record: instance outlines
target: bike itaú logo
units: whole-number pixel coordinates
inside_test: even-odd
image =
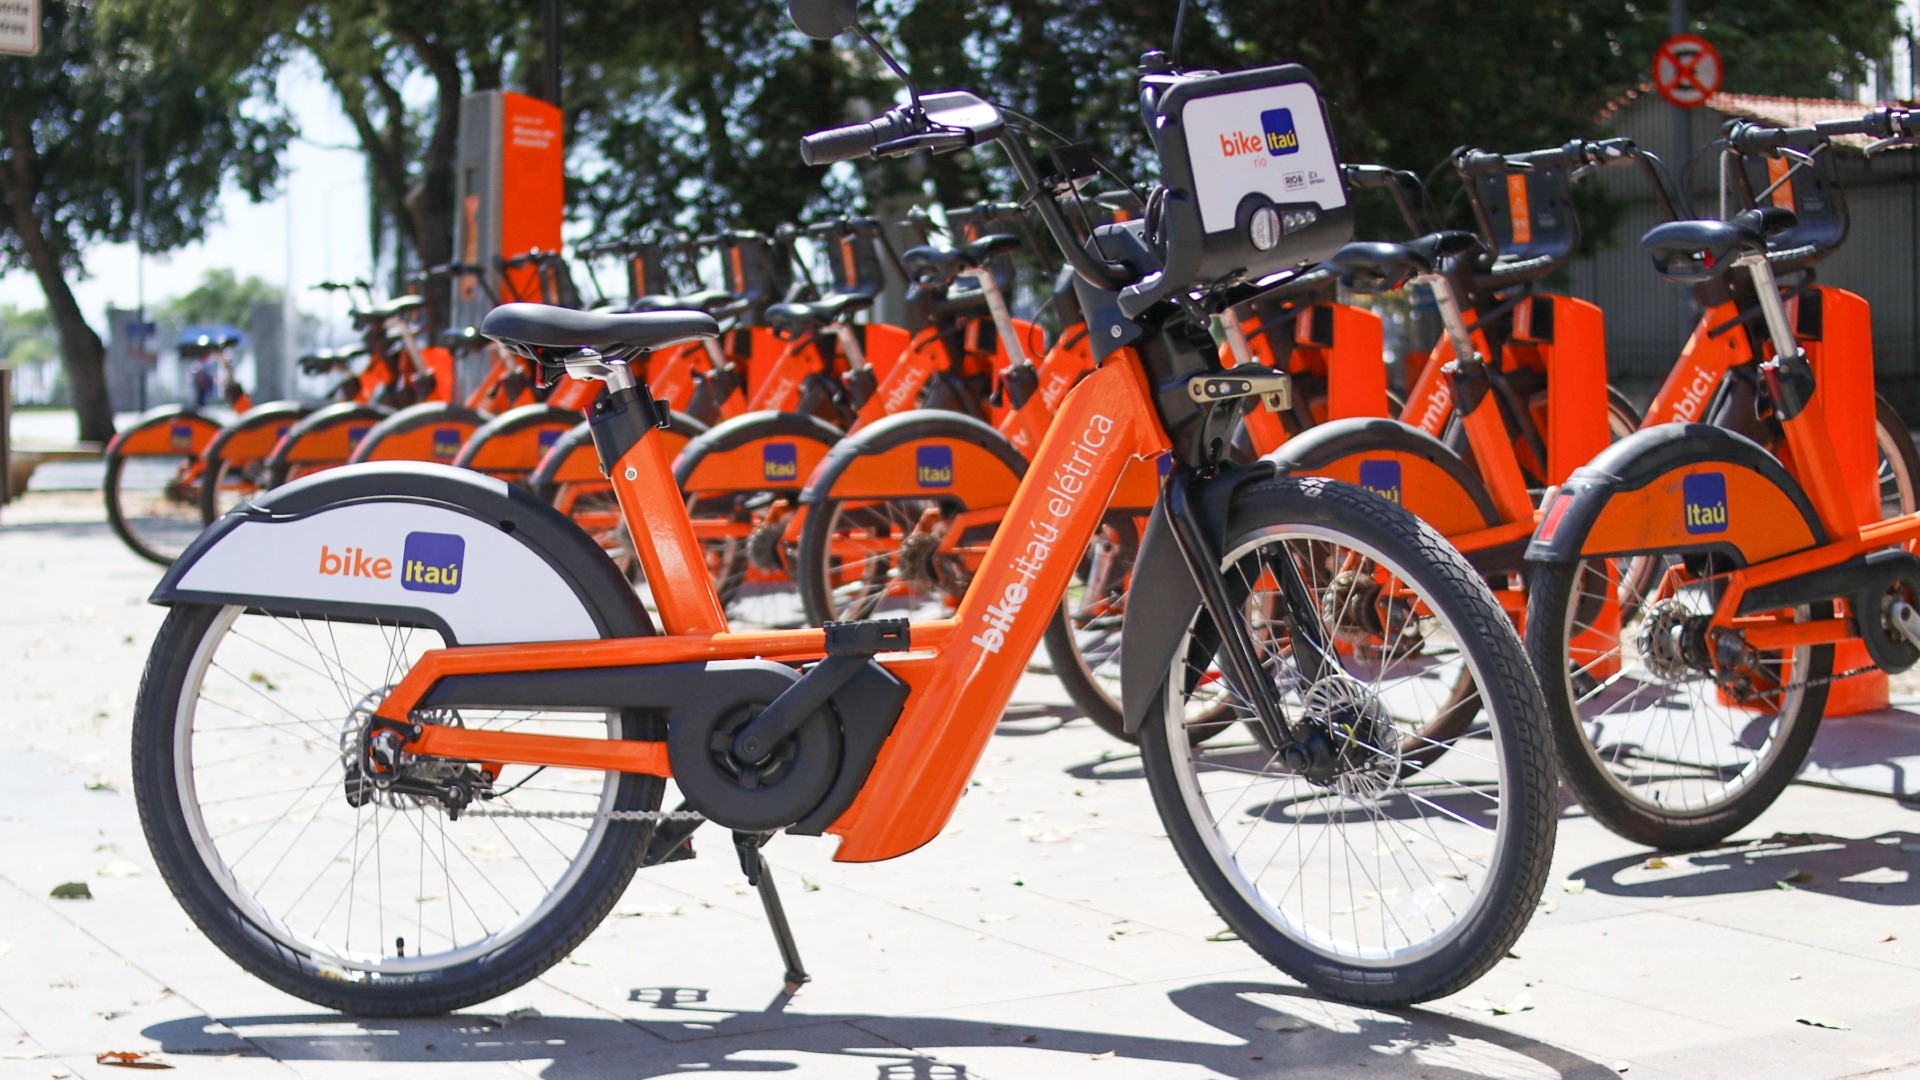
[[[401,586],[409,590],[451,594],[459,591],[464,565],[464,538],[458,535],[426,532],[412,532],[406,537],[403,550]]]
[[[797,444],[791,443],[768,443],[763,448],[763,476],[768,481],[797,480],[799,472]]]
[[[464,567],[464,538],[457,535],[413,531],[405,538],[400,569],[400,585],[407,590],[446,593],[459,591]],[[322,576],[388,581],[393,579],[395,568],[391,558],[374,556],[360,546],[345,546],[337,551],[324,544],[319,555],[318,573]]]
[[[950,487],[954,480],[953,451],[949,446],[934,445],[916,448],[916,477],[919,486],[925,488]]]
[[[1006,583],[999,598],[987,605],[981,630],[969,639],[988,653],[998,654],[1004,647],[1014,621],[1033,592],[1032,581],[1053,555],[1062,533],[1061,525],[1074,513],[1086,490],[1086,478],[1100,459],[1096,456],[1110,441],[1115,422],[1101,413],[1090,416],[1086,428],[1071,441],[1066,459],[1056,466],[1046,485],[1044,511],[1051,517],[1051,521],[1033,521],[1028,539],[1008,568],[1015,577]]]
[[[459,428],[440,428],[434,430],[430,452],[437,458],[450,459],[457,455],[463,440]]]
[[[193,427],[189,425],[175,425],[170,428],[170,442],[173,449],[183,451],[191,449],[193,440]]]
[[[1392,460],[1362,461],[1359,466],[1359,486],[1388,501],[1399,505],[1402,501],[1402,474],[1400,462]]]
[[[1280,156],[1298,152],[1300,148],[1298,133],[1290,109],[1280,108],[1261,112],[1261,132],[1257,134],[1245,131],[1220,134],[1220,139],[1223,156],[1229,158],[1258,154],[1263,149],[1271,156]]]
[[[1692,534],[1725,532],[1728,527],[1729,519],[1726,478],[1723,472],[1692,474],[1683,478],[1682,486],[1685,532]]]

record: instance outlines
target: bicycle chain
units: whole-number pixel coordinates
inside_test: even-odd
[[[664,823],[682,821],[706,821],[705,814],[696,811],[580,811],[502,810],[471,808],[462,813],[463,817],[511,818],[556,820],[565,819],[583,819]]]

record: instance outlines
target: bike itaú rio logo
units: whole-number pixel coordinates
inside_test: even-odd
[[[457,455],[463,440],[461,431],[457,428],[438,428],[433,432],[431,452],[437,458],[450,459]]]
[[[916,448],[916,477],[919,486],[925,488],[950,487],[954,480],[953,451],[949,446],[934,445]]]
[[[797,444],[791,443],[768,443],[763,448],[763,477],[769,481],[798,480],[799,471]]]
[[[408,590],[451,594],[459,591],[464,569],[464,538],[457,535],[426,532],[411,532],[405,538],[399,572],[401,586]],[[319,555],[318,573],[322,576],[388,581],[393,580],[395,567],[391,558],[374,556],[363,547],[345,546],[337,551],[324,544]]]
[[[191,449],[193,441],[193,427],[189,425],[175,425],[170,428],[170,441],[173,449],[183,451]]]
[[[1359,466],[1359,486],[1380,497],[1396,504],[1402,503],[1402,474],[1400,462],[1393,460],[1378,460],[1374,461],[1362,461]]]
[[[1683,478],[1682,486],[1685,532],[1692,534],[1725,532],[1729,525],[1729,515],[1726,478],[1722,472],[1691,474]]]
[[[1263,149],[1271,156],[1281,156],[1298,152],[1301,146],[1296,126],[1289,107],[1262,111],[1260,119],[1262,130],[1258,135],[1251,132],[1224,133],[1220,135],[1223,156],[1230,158],[1259,153]]]

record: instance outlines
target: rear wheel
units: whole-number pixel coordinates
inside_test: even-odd
[[[1719,588],[1710,575],[1723,569],[1704,552],[1650,560],[1661,566],[1660,585],[1623,619],[1617,636],[1595,628],[1609,584],[1601,563],[1540,564],[1530,581],[1527,650],[1542,680],[1561,776],[1591,817],[1625,838],[1664,850],[1711,846],[1743,827],[1768,807],[1797,772],[1813,740],[1826,701],[1834,651],[1830,644],[1776,652],[1749,649],[1741,639],[1707,647],[1707,624],[1719,601]],[[1803,607],[1782,615],[1802,623],[1815,615]]]
[[[938,619],[951,617],[964,596],[999,523],[961,526],[958,507],[940,499],[918,498],[843,500],[829,497],[807,505],[797,553],[797,578],[809,622],[883,618]]]
[[[572,950],[603,918],[633,875],[653,823],[612,818],[609,813],[657,810],[663,783],[658,777],[508,765],[489,778],[486,767],[432,758],[411,762],[417,780],[463,786],[476,796],[457,816],[441,799],[373,787],[359,769],[361,732],[384,694],[424,651],[448,644],[433,630],[388,622],[350,622],[203,605],[174,607],[158,635],[141,688],[134,721],[133,766],[138,807],[154,857],[171,890],[205,935],[248,971],[276,987],[325,1007],[372,1015],[434,1015],[495,997],[532,979]],[[512,710],[440,710],[426,722],[529,733],[624,738],[659,738],[639,714]]]
[[[1912,513],[1920,506],[1920,496],[1916,496],[1916,484],[1920,484],[1920,451],[1916,450],[1911,431],[1890,403],[1876,395],[1876,439],[1879,489],[1882,520]]]
[[[1432,529],[1358,488],[1323,480],[1287,478],[1247,486],[1236,496],[1224,534],[1222,571],[1290,721],[1312,750],[1304,768],[1257,741],[1193,745],[1186,731],[1190,697],[1207,692],[1250,723],[1252,711],[1220,674],[1219,635],[1201,610],[1165,613],[1189,628],[1169,660],[1166,698],[1149,709],[1141,741],[1145,769],[1162,821],[1187,870],[1230,928],[1269,961],[1322,994],[1359,1003],[1397,1005],[1439,997],[1465,987],[1499,960],[1524,928],[1541,893],[1552,851],[1554,799],[1539,693],[1509,621],[1470,566]],[[1479,700],[1478,723],[1451,739],[1435,765],[1411,765],[1404,750],[1457,695],[1464,678]],[[1291,600],[1282,583],[1290,573],[1311,584],[1311,568],[1330,559],[1348,575],[1380,585],[1366,594],[1309,584]],[[1340,648],[1342,628],[1379,617],[1392,620],[1381,649]],[[1319,663],[1295,654],[1296,627],[1312,627],[1336,648]]]
[[[164,567],[172,564],[204,527],[201,486],[205,477],[198,460],[194,455],[113,455],[107,458],[102,487],[108,521],[114,532],[139,556]]]

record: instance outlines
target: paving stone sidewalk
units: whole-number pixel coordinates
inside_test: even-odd
[[[1513,956],[1468,991],[1417,1010],[1373,1011],[1317,1001],[1235,942],[1210,940],[1223,928],[1184,876],[1160,830],[1135,755],[1075,716],[1049,678],[1030,676],[1001,726],[949,831],[919,852],[871,867],[833,864],[830,841],[783,837],[767,849],[815,981],[791,1000],[781,997],[778,955],[726,844],[707,841],[703,858],[644,871],[606,924],[569,960],[509,999],[433,1021],[360,1021],[321,1011],[252,980],[197,934],[161,883],[143,842],[129,789],[127,726],[146,650],[163,613],[143,603],[157,570],[128,553],[102,524],[96,493],[42,492],[0,510],[0,1079],[122,1076],[96,1054],[140,1051],[188,1076],[630,1077],[787,1075],[868,1080],[1252,1077],[1759,1077],[1920,1076],[1920,802],[1902,801],[1920,782],[1920,707],[1827,723],[1803,783],[1728,847],[1648,865],[1645,855],[1568,808],[1548,896]],[[93,900],[53,900],[49,891],[64,881],[87,881]]]

